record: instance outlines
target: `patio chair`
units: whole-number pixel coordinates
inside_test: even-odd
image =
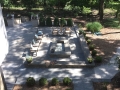
[[[30,47],[30,52],[31,52],[35,55],[37,56],[38,48],[40,47],[33,47],[32,43]]]
[[[38,29],[37,28],[36,34],[39,36],[43,36],[43,31],[42,31]]]
[[[66,35],[70,36],[71,34],[71,29],[67,27],[64,32],[64,35]]]
[[[34,37],[37,41],[38,40],[42,39],[43,36],[38,36],[36,33]]]
[[[58,31],[59,30],[56,29],[52,30],[52,35],[58,35]]]
[[[36,41],[38,40],[33,39],[31,43],[33,47],[39,47],[40,42]]]

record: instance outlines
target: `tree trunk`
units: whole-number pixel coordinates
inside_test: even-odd
[[[99,0],[99,10],[100,20],[103,20],[103,16],[104,8],[104,0]]]

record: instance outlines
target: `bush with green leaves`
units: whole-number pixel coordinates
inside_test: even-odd
[[[59,19],[56,17],[54,20],[54,26],[59,26]]]
[[[60,21],[60,26],[63,26],[61,27],[66,26],[66,20],[63,18],[61,18]]]
[[[43,17],[40,17],[39,22],[39,26],[45,26],[45,20],[47,20]]]
[[[96,56],[95,58],[95,62],[99,63],[102,62],[102,57],[100,56]]]
[[[86,26],[88,31],[90,31],[92,33],[98,32],[104,27],[98,22],[94,22],[92,23],[88,23]]]
[[[85,39],[86,40],[88,40],[90,38],[86,36]]]
[[[94,44],[90,44],[89,47],[90,52],[91,51],[94,50],[95,46]]]
[[[26,61],[27,63],[31,63],[33,59],[32,56],[26,56]]]
[[[93,58],[92,57],[88,57],[87,60],[90,64],[91,63],[93,62]]]
[[[84,34],[84,30],[79,29],[81,30],[79,30],[79,35]]]
[[[43,77],[42,76],[39,80],[39,85],[42,86],[49,84],[48,83],[47,79]]]
[[[51,81],[51,84],[55,86],[56,85],[60,82],[59,81],[57,78],[53,78]]]
[[[91,39],[88,39],[87,42],[88,46],[92,41]]]
[[[50,27],[52,26],[52,21],[50,17],[49,17],[47,18],[46,19],[46,25]]]
[[[92,56],[96,56],[97,52],[96,50],[92,50]]]
[[[71,26],[73,26],[73,22],[71,18],[67,19],[67,26],[73,27]]]
[[[87,14],[91,13],[91,8],[83,6],[82,13],[83,14],[87,15]]]
[[[35,79],[32,77],[28,77],[26,81],[26,85],[30,87],[35,85]]]
[[[63,80],[63,84],[65,85],[69,85],[73,82],[72,81],[69,77],[65,77]]]

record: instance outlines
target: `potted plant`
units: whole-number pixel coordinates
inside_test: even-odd
[[[93,58],[92,57],[88,57],[87,59],[88,63],[92,63],[93,62]]]
[[[28,56],[26,57],[26,61],[29,65],[31,63],[33,59],[32,56]]]

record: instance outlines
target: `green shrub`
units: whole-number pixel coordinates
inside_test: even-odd
[[[51,84],[55,86],[56,85],[60,82],[59,81],[57,78],[53,78],[51,82]]]
[[[54,26],[59,26],[59,19],[56,17],[54,20]]]
[[[99,63],[102,62],[102,57],[100,56],[96,56],[95,58],[95,62]]]
[[[27,56],[26,58],[26,62],[29,63],[31,63],[33,59],[32,56]]]
[[[50,27],[51,25],[52,27],[52,21],[50,17],[49,16],[46,20],[46,25]]]
[[[39,20],[39,26],[45,26],[45,20],[47,20],[43,17],[42,16]]]
[[[96,50],[92,50],[92,56],[96,56],[97,52]]]
[[[79,35],[83,34],[84,32],[84,30],[79,30]]]
[[[91,31],[91,33],[99,32],[100,30],[101,28],[102,30],[102,25],[98,22],[94,22],[92,23],[88,23],[86,26],[88,31]]]
[[[86,33],[84,31],[83,33],[84,37],[86,37]]]
[[[88,57],[87,60],[90,64],[91,63],[93,62],[93,58],[92,57]]]
[[[89,32],[90,30],[90,28],[92,24],[91,22],[90,22],[86,24],[86,27]]]
[[[90,39],[89,39],[87,40],[87,44],[89,44],[93,41]]]
[[[28,77],[26,81],[27,86],[30,86],[28,87],[33,86],[35,85],[35,79],[32,77]]]
[[[71,26],[72,27],[73,26],[73,22],[71,18],[67,19],[67,26]]]
[[[95,46],[96,45],[92,44],[90,46],[89,44],[89,49],[90,51],[94,50]]]
[[[86,36],[85,39],[86,40],[88,40],[90,38]]]
[[[73,82],[72,81],[69,77],[65,77],[63,80],[63,84],[65,85],[69,85]]]
[[[63,18],[61,18],[60,21],[60,26],[66,26],[66,20]]]
[[[47,79],[43,77],[39,79],[39,85],[42,86],[49,84],[48,83]]]

